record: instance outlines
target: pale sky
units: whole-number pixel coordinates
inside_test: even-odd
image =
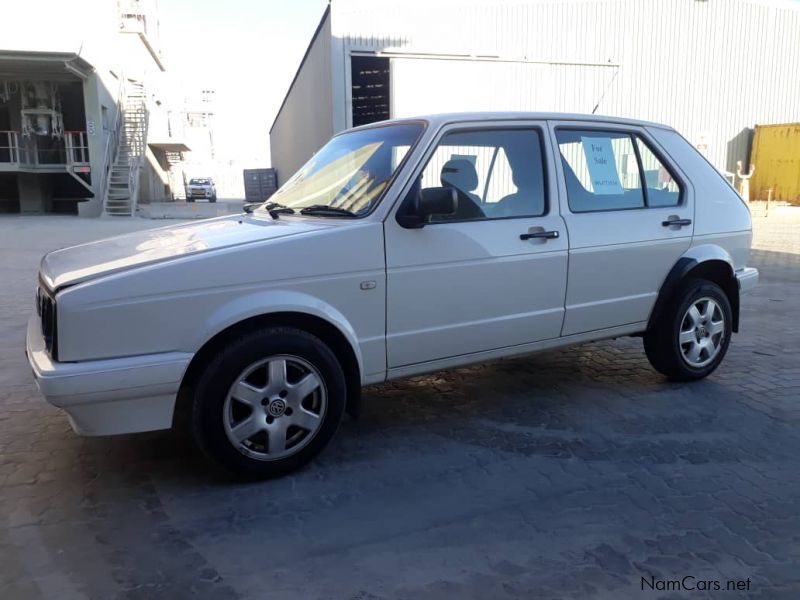
[[[215,143],[218,159],[224,161],[233,159],[247,162],[249,166],[260,167],[269,165],[269,144],[268,131],[309,42],[327,5],[327,0],[159,0],[162,47],[168,72],[181,81],[185,89],[197,90],[211,88],[216,90],[216,110]]]

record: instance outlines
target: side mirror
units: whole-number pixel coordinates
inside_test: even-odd
[[[406,228],[421,228],[428,222],[430,217],[436,215],[452,215],[457,212],[458,202],[458,193],[454,188],[448,187],[423,188],[410,203],[406,213],[397,217],[399,224]]]
[[[437,215],[452,215],[457,212],[458,202],[458,198],[457,191],[451,187],[436,187],[432,188],[425,188],[420,191],[417,213],[422,218],[427,221],[430,216]]]

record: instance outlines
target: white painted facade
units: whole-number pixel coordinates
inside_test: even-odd
[[[747,161],[753,125],[800,120],[800,107],[795,100],[800,94],[800,3],[781,0],[501,0],[490,3],[473,0],[332,0],[270,132],[272,161],[282,184],[330,135],[352,126],[350,60],[353,55],[382,56],[390,58],[391,117],[468,110],[518,110],[590,112],[665,122],[680,131],[721,170],[733,171],[737,160]]]

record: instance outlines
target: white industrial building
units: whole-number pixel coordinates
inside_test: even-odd
[[[490,110],[561,111],[633,117],[671,124],[702,150],[721,171],[734,171],[738,159],[747,165],[754,124],[800,121],[800,3],[787,0],[523,0],[511,1],[437,0],[331,0],[322,18],[270,130],[272,164],[281,184],[333,134],[352,126],[389,118],[455,111]]]
[[[83,0],[79,3],[60,0],[27,0],[3,8],[4,28],[0,41],[0,212],[23,213],[58,212],[86,216],[135,214],[138,203],[185,197],[182,167],[190,136],[210,144],[209,122],[196,117],[169,76],[160,48],[157,0]]]

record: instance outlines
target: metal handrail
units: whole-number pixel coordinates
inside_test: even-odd
[[[147,134],[149,122],[149,115],[145,102],[144,111],[144,116],[141,134],[139,138],[137,146],[137,155],[130,171],[129,188],[131,195],[131,217],[135,214],[138,204],[139,172],[145,159]]]
[[[64,133],[66,152],[67,166],[82,165],[87,165],[90,163],[89,158],[89,149],[86,131],[82,130],[65,130]]]
[[[110,174],[111,168],[117,156],[122,125],[122,116],[125,91],[124,84],[125,78],[123,73],[119,73],[119,83],[117,95],[117,108],[114,126],[110,131],[106,143],[104,157],[104,165],[102,171],[102,183],[103,203],[102,210],[104,214],[107,209],[107,204],[110,191]]]
[[[0,162],[15,164],[19,164],[19,151],[18,132],[13,130],[4,130],[0,132]],[[8,160],[3,160],[2,150],[6,150],[8,154]],[[6,142],[5,144],[1,143],[4,137]]]
[[[5,139],[5,144],[0,144],[0,153],[5,149],[7,158],[0,156],[0,162],[20,166],[30,167],[67,165],[66,147],[40,148],[30,140],[24,140],[21,146],[19,139],[20,132],[13,130],[0,131],[0,140]]]

